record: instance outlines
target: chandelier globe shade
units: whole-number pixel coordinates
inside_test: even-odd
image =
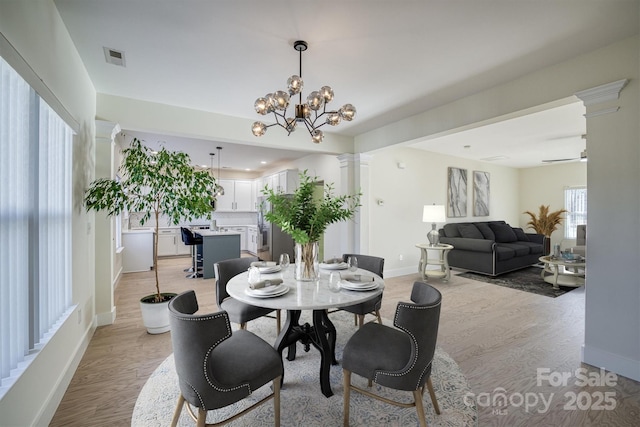
[[[261,121],[254,122],[252,126],[252,132],[254,136],[259,137],[265,135],[269,127],[277,125],[284,129],[288,136],[299,127],[304,125],[309,133],[313,143],[322,143],[325,134],[319,128],[325,125],[336,126],[340,124],[342,120],[351,121],[355,118],[356,108],[351,104],[346,104],[336,110],[331,110],[327,106],[334,98],[334,90],[329,86],[323,86],[318,90],[314,90],[309,93],[303,103],[303,94],[304,82],[302,78],[302,52],[307,50],[308,46],[307,42],[299,40],[293,43],[294,49],[299,52],[299,74],[290,76],[287,81],[287,91],[279,90],[268,93],[264,96],[256,99],[254,106],[256,113],[265,116],[272,114],[276,123],[266,124]],[[287,114],[288,109],[297,94],[298,100],[293,109],[293,116]]]

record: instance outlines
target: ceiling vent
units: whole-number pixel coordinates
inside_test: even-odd
[[[482,158],[479,160],[484,161],[490,162],[492,161],[503,160],[508,159],[508,157],[503,155],[499,155],[495,156]]]
[[[123,51],[119,51],[114,49],[106,48],[108,47],[103,47],[104,52],[105,56],[106,62],[115,65],[125,67],[125,56]]]

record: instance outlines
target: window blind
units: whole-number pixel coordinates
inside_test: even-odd
[[[72,156],[71,152],[73,133],[69,127],[4,60],[0,58],[0,203],[0,276],[0,398],[24,370],[30,361],[54,333],[72,308],[71,281],[71,225],[72,205],[71,198]]]
[[[568,211],[565,215],[564,228],[564,235],[566,239],[576,239],[577,235],[577,225],[586,224],[587,222],[587,189],[583,186],[578,187],[567,187],[564,191],[564,209]]]

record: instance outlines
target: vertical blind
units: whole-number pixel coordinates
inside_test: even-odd
[[[577,225],[587,224],[587,188],[583,186],[579,187],[567,187],[564,191],[564,209],[568,211],[566,214],[564,235],[566,239],[576,239],[577,235]]]
[[[68,314],[72,304],[71,287],[71,158],[73,131],[4,60],[0,58],[0,213],[0,316],[0,397],[24,369],[26,364],[57,330],[61,320]]]

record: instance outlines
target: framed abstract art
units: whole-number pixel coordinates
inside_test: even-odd
[[[453,167],[448,167],[448,196],[447,217],[467,217],[467,170]]]

